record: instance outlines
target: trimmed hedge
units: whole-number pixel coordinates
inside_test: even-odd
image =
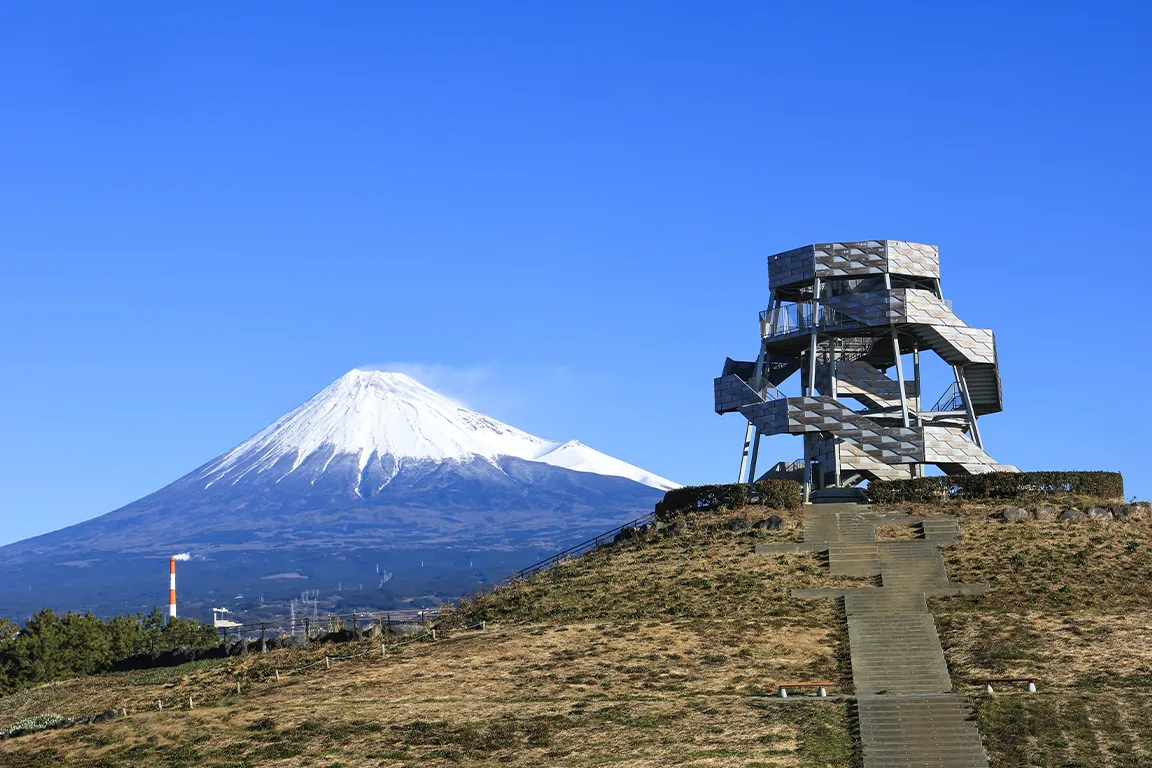
[[[758,497],[758,503],[768,508],[785,510],[799,508],[802,503],[802,485],[794,480],[763,480],[756,483],[756,490]]]
[[[776,509],[792,509],[800,506],[802,497],[801,484],[790,480],[763,480],[756,483],[754,489],[747,484],[735,484],[688,486],[669,491],[655,507],[657,518],[666,519],[685,512],[714,510],[722,507],[735,508],[754,503]]]
[[[951,498],[976,499],[1009,499],[1036,493],[1072,493],[1109,499],[1124,498],[1124,489],[1122,475],[1116,472],[1088,471],[1050,471],[1014,473],[993,472],[979,475],[957,476],[942,476],[886,481],[870,481],[868,492],[870,500],[878,503],[939,501]]]

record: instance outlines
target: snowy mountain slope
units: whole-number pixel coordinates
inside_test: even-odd
[[[544,463],[577,471],[624,477],[660,490],[675,488],[677,484],[576,442],[557,443],[540,438],[460,406],[401,373],[352,370],[308,401],[207,466],[200,473],[206,488],[216,483],[236,483],[250,473],[276,473],[279,480],[301,471],[324,474],[334,462],[343,463],[353,456],[357,474],[351,485],[358,493],[366,470],[372,463],[376,480],[386,484],[406,462],[515,458]]]
[[[575,471],[628,478],[645,485],[664,491],[680,486],[675,483],[584,445],[577,441],[573,440],[559,445],[547,453],[539,456],[534,460],[555,466],[570,469]]]

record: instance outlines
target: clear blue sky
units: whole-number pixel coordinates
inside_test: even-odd
[[[734,480],[742,423],[711,413],[711,382],[725,357],[755,354],[756,313],[767,301],[765,256],[822,239],[900,238],[941,245],[946,292],[963,320],[998,332],[1007,411],[981,420],[986,444],[997,459],[1031,469],[1120,469],[1131,492],[1147,499],[1152,370],[1148,335],[1150,170],[1150,12],[1145,4],[533,2],[189,4],[123,3],[7,3],[0,29],[0,436],[0,542],[12,541],[101,514],[153,491],[239,442],[353,367],[402,363],[468,404],[546,438],[576,439],[683,483]],[[800,444],[785,437],[766,442],[765,460],[796,458]]]

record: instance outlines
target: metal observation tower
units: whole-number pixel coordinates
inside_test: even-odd
[[[805,454],[801,461],[776,463],[764,477],[803,479],[806,501],[813,488],[849,487],[870,479],[895,479],[922,476],[924,464],[934,464],[948,474],[973,474],[997,471],[1016,472],[1018,468],[997,463],[984,449],[977,422],[979,416],[1002,411],[1002,396],[993,331],[968,327],[953,312],[941,289],[938,247],[893,240],[814,244],[768,257],[770,303],[760,315],[760,349],[755,361],[726,360],[722,376],[714,380],[716,413],[739,412],[748,419],[739,482],[755,480],[759,440],[762,435],[802,434]],[[953,368],[954,384],[926,409],[921,399],[920,355],[932,351]],[[777,388],[799,371],[802,396],[788,398]]]

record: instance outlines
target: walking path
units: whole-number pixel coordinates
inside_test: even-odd
[[[826,551],[831,574],[865,578],[880,577],[879,586],[845,589],[793,590],[793,596],[843,598],[850,642],[852,672],[865,768],[902,768],[915,765],[930,768],[988,768],[988,763],[967,698],[954,692],[933,618],[927,608],[925,597],[984,593],[986,585],[958,585],[949,583],[940,549],[959,540],[958,524],[954,518],[941,517],[924,520],[900,514],[872,512],[866,504],[815,504],[806,507],[803,543],[783,545],[757,545],[756,552]],[[921,539],[876,541],[876,524],[918,525]]]

